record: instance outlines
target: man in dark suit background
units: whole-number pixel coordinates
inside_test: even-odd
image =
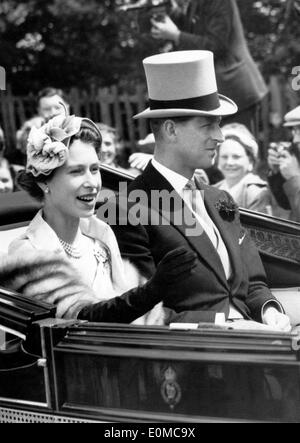
[[[162,21],[152,20],[152,36],[159,40],[173,41],[174,50],[209,50],[213,52],[215,57],[216,74],[219,92],[233,99],[239,108],[238,113],[234,115],[234,121],[245,124],[253,134],[258,135],[257,121],[257,106],[266,95],[268,91],[267,87],[250,53],[245,36],[239,10],[235,0],[175,0],[173,12]],[[233,120],[228,118],[224,123],[228,123]],[[180,4],[177,8],[176,3]]]
[[[197,253],[197,266],[191,275],[180,282],[164,297],[167,316],[166,323],[177,322],[220,322],[224,320],[251,319],[268,324],[276,329],[286,331],[290,329],[290,323],[281,306],[273,296],[267,286],[265,273],[257,250],[240,224],[238,210],[228,194],[193,180],[194,169],[211,167],[219,143],[224,140],[219,125],[222,117],[236,112],[236,105],[228,98],[218,94],[212,53],[208,51],[184,51],[157,55],[144,60],[149,94],[150,108],[139,114],[135,118],[149,118],[156,143],[154,158],[143,173],[128,187],[128,193],[119,200],[119,218],[115,227],[110,223],[117,237],[122,255],[132,261],[148,279],[153,274],[161,258],[169,251],[181,246]]]

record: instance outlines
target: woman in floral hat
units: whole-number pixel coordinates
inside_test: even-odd
[[[85,309],[85,319],[96,321],[116,321],[129,322],[145,313],[161,300],[158,292],[165,293],[161,288],[176,284],[178,275],[190,272],[193,265],[194,256],[182,250],[174,251],[162,260],[158,273],[143,287],[130,292],[130,299],[128,303],[128,293],[123,296],[126,300],[126,310],[123,303],[120,317],[120,302],[113,303],[108,301],[124,293],[138,284],[138,274],[132,266],[127,266],[125,279],[124,266],[114,234],[109,226],[94,216],[96,201],[101,188],[100,157],[102,138],[98,128],[91,120],[74,116],[64,116],[60,115],[55,117],[39,129],[33,127],[29,136],[27,148],[27,169],[19,174],[18,184],[32,196],[43,203],[43,207],[31,222],[25,234],[10,245],[9,252],[24,258],[24,263],[33,251],[46,251],[68,258],[74,268],[74,277],[79,276],[86,286],[94,290],[94,304],[100,302],[100,309]],[[44,284],[47,295],[42,300],[58,303],[59,316],[77,317],[82,307],[82,303],[77,303],[73,293],[69,305],[65,293],[63,299],[50,297],[53,275]],[[102,305],[109,302],[110,314],[106,315]]]

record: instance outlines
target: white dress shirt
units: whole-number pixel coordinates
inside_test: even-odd
[[[181,197],[192,212],[204,230],[207,234],[209,239],[212,243],[218,253],[223,266],[226,278],[228,281],[232,273],[232,269],[228,252],[226,246],[218,229],[210,217],[206,209],[201,191],[200,190],[196,191],[188,191],[184,189],[189,181],[187,178],[171,170],[163,165],[153,158],[152,163],[153,167],[169,182],[174,189]],[[229,319],[243,318],[243,316],[230,304],[230,310]],[[191,192],[196,192],[196,212],[193,210],[192,199]],[[219,322],[220,314],[216,314],[216,321]]]

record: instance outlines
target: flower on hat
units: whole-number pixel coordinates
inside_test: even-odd
[[[27,171],[31,173],[36,177],[40,175],[48,175],[55,169],[59,168],[66,162],[68,155],[68,150],[71,137],[79,132],[81,125],[82,119],[74,116],[69,116],[59,115],[49,120],[49,122],[38,129],[33,127],[29,135],[27,147]]]

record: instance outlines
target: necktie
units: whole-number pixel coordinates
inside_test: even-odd
[[[201,191],[197,187],[194,180],[190,179],[186,185],[183,190],[184,192],[188,192],[189,198],[193,212],[200,218],[202,227],[205,231],[216,249],[218,249],[219,243],[219,238],[218,234],[215,229],[211,219],[207,215],[206,211],[203,211],[202,205],[202,201]]]

